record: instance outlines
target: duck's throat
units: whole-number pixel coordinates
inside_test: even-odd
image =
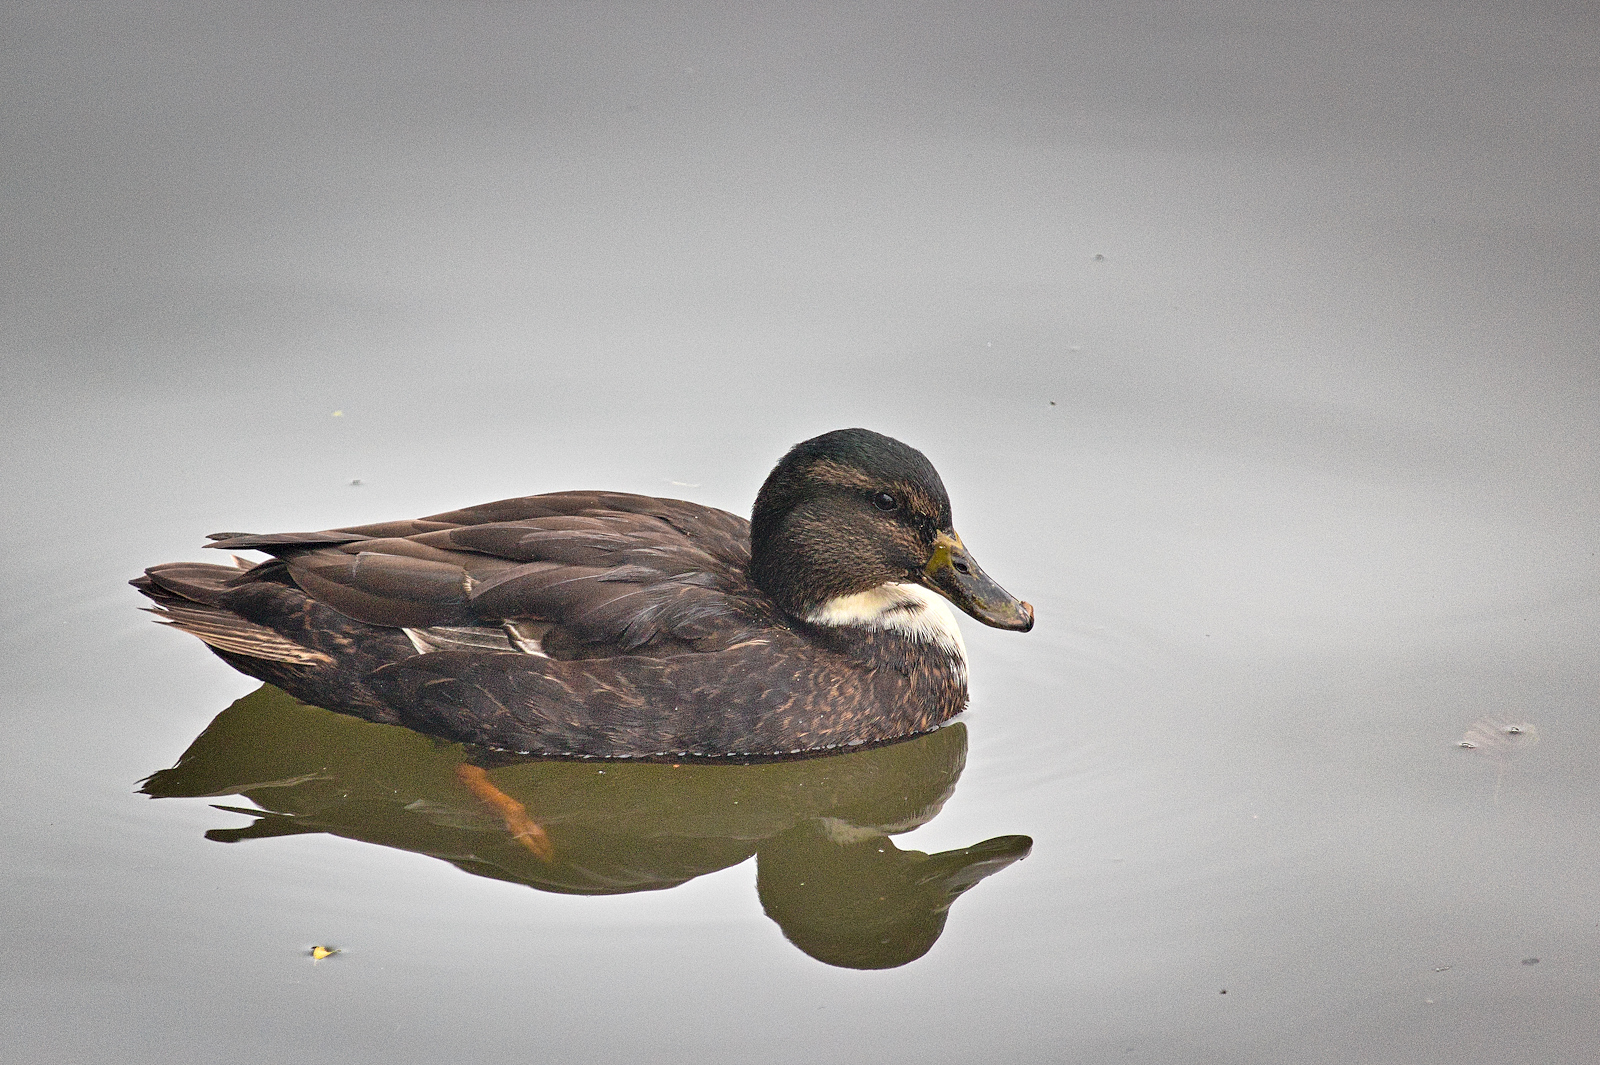
[[[870,630],[891,632],[917,644],[930,645],[946,652],[964,678],[966,659],[964,642],[952,611],[944,599],[928,589],[912,584],[886,583],[868,591],[834,597],[824,602],[808,613],[805,620],[813,624],[834,627],[857,627]]]

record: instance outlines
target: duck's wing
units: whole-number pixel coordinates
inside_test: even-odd
[[[419,519],[318,532],[264,535],[218,534],[212,547],[264,551],[279,559],[241,574],[240,581],[288,579],[315,599],[359,621],[409,629],[462,629],[505,625],[513,646],[559,657],[594,657],[612,654],[659,654],[720,650],[778,621],[776,613],[748,582],[748,524],[726,512],[681,501],[612,493],[571,492],[506,500]]]

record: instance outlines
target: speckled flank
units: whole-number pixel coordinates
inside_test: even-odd
[[[966,700],[964,660],[955,628],[942,626],[919,588],[902,596],[927,608],[894,617],[934,619],[934,625],[812,626],[780,617],[745,585],[742,571],[696,548],[691,555],[712,573],[682,569],[688,547],[673,556],[662,548],[674,532],[659,519],[639,516],[635,528],[647,534],[612,550],[626,560],[644,557],[647,543],[666,572],[630,561],[608,570],[561,566],[568,579],[553,583],[551,565],[459,551],[460,564],[480,573],[479,596],[504,611],[514,590],[529,612],[563,607],[577,617],[544,638],[563,655],[547,658],[510,649],[420,650],[402,627],[377,623],[382,616],[421,621],[465,620],[463,605],[382,599],[358,570],[335,568],[372,542],[352,533],[350,545],[316,548],[285,562],[267,562],[243,574],[231,567],[184,564],[156,567],[137,584],[160,604],[204,619],[206,632],[278,633],[278,646],[305,648],[304,662],[282,653],[253,657],[213,634],[207,643],[235,667],[319,705],[457,740],[534,753],[608,757],[774,755],[877,742],[926,731],[959,712]],[[530,543],[582,559],[597,531],[584,519],[567,539],[553,535],[558,525],[547,513],[511,529],[506,522],[461,528],[459,540],[531,554]],[[312,598],[295,583],[306,572],[320,572],[340,610]],[[438,555],[451,534],[434,528],[420,535]],[[251,543],[283,549],[283,539],[252,538]],[[624,656],[600,636],[633,644]],[[468,627],[440,628],[460,641]],[[711,511],[719,525],[741,519]],[[632,604],[643,612],[626,615],[614,608]],[[550,510],[548,496],[526,509]],[[731,537],[723,552],[739,557]]]

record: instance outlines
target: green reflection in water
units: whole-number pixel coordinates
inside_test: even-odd
[[[937,815],[965,764],[966,734],[961,723],[900,743],[840,755],[751,765],[653,764],[583,761],[517,760],[302,704],[278,689],[266,685],[221,712],[172,768],[151,775],[141,789],[152,797],[243,796],[260,808],[217,807],[257,817],[249,827],[208,831],[207,838],[223,842],[318,831],[437,857],[471,873],[560,893],[605,894],[664,889],[757,856],[758,888],[765,911],[803,951],[829,964],[864,969],[900,966],[925,954],[941,934],[951,903],[968,888],[1027,854],[1032,840],[1014,834],[934,855],[897,849],[888,836],[918,827]]]

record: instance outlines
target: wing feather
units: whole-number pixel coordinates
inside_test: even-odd
[[[212,547],[263,550],[279,558],[296,585],[316,599],[357,620],[394,627],[497,625],[504,621],[532,621],[551,626],[542,643],[547,654],[575,657],[713,650],[740,642],[778,616],[748,582],[748,524],[733,514],[680,501],[614,493],[574,492],[511,499],[417,519],[309,533],[219,535]]]

